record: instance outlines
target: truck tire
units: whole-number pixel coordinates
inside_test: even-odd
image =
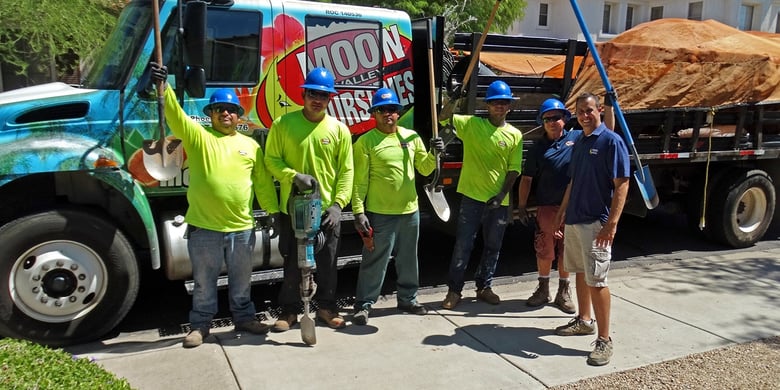
[[[80,211],[63,209],[32,214],[10,222],[0,228],[0,242],[2,246],[0,261],[0,335],[25,339],[49,346],[61,346],[84,342],[99,338],[114,328],[126,315],[135,301],[139,287],[139,270],[133,249],[123,233],[105,219]]]
[[[708,218],[714,239],[724,244],[737,248],[744,248],[752,245],[763,237],[769,227],[774,214],[776,195],[773,183],[767,174],[759,169],[740,172],[723,180],[712,194],[713,206],[710,210]]]

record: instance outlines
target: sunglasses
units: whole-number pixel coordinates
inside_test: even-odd
[[[312,99],[319,100],[326,100],[330,98],[330,93],[325,91],[319,91],[310,89],[306,89],[306,96]]]
[[[489,105],[510,105],[511,103],[511,101],[506,99],[500,99],[496,100],[493,100],[488,102]]]
[[[237,114],[238,112],[238,107],[234,106],[235,105],[223,104],[216,104],[211,107],[212,112],[217,113],[221,113],[225,111],[226,111],[230,114]]]
[[[374,109],[374,112],[380,112],[384,114],[388,113],[391,114],[399,113],[400,111],[396,106],[388,105],[386,106],[381,106]]]
[[[560,120],[564,117],[561,115],[555,115],[553,116],[543,117],[542,119],[544,123],[545,123],[555,122]]]

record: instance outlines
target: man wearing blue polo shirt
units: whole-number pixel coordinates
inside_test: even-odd
[[[612,354],[612,341],[609,335],[609,328],[611,301],[607,278],[611,257],[611,248],[628,191],[630,170],[627,147],[621,137],[607,128],[600,118],[602,107],[597,96],[586,92],[576,98],[575,113],[583,131],[583,137],[575,143],[569,170],[570,180],[557,216],[558,226],[565,220],[565,234],[564,245],[566,249],[564,256],[565,269],[576,274],[576,290],[579,315],[565,325],[556,328],[555,333],[559,335],[585,335],[594,333],[598,324],[598,334],[594,350],[588,355],[587,364],[599,366],[608,364]],[[596,322],[592,320],[591,303]],[[562,231],[557,231],[558,236],[562,236]]]

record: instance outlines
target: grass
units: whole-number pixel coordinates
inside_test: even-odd
[[[83,358],[78,358],[59,349],[53,349],[26,341],[6,338],[0,340],[0,389],[7,389],[110,389],[131,389],[130,384],[124,379],[117,378],[114,374],[106,371],[93,361]]]

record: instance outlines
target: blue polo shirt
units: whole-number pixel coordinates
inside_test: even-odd
[[[630,167],[627,147],[621,137],[616,133],[610,130],[602,123],[591,135],[581,137],[579,141],[575,143],[569,168],[569,175],[572,179],[572,186],[565,218],[565,224],[578,224],[591,223],[599,220],[604,224],[608,219],[614,186],[613,179],[630,177]]]
[[[570,179],[568,171],[574,144],[584,133],[580,130],[564,130],[560,138],[551,141],[545,136],[535,142],[529,152],[522,171],[524,176],[529,176],[534,178],[536,204],[541,206],[561,204],[565,191]]]

